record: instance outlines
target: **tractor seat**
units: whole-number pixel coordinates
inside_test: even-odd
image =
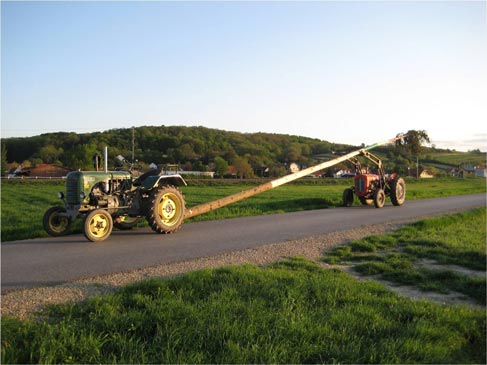
[[[150,176],[159,175],[160,171],[156,169],[152,169],[148,171],[141,175],[135,180],[134,181],[132,185],[135,186],[140,186],[145,179]]]

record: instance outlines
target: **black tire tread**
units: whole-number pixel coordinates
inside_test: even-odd
[[[172,185],[164,185],[155,190],[151,193],[150,198],[148,210],[146,218],[148,222],[151,229],[157,233],[164,234],[171,234],[177,232],[182,226],[184,222],[184,218],[185,202],[184,196],[179,189]],[[178,225],[171,227],[166,227],[161,224],[158,219],[156,209],[156,203],[159,199],[158,198],[161,193],[168,190],[170,190],[180,196],[182,203],[183,207],[180,220],[182,221]]]

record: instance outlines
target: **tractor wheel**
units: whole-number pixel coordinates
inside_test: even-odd
[[[372,205],[373,203],[373,199],[368,199],[364,197],[359,197],[359,199],[362,205]]]
[[[60,213],[66,213],[66,209],[64,207],[56,206],[48,209],[45,213],[43,217],[43,226],[46,232],[50,235],[55,237],[64,235],[69,233],[71,224],[71,218],[67,216],[60,216]]]
[[[118,217],[114,219],[114,227],[115,227],[121,230],[127,230],[131,229],[137,225],[141,219],[140,217],[120,216],[118,216]]]
[[[167,234],[176,232],[180,228],[183,223],[185,207],[185,203],[183,195],[176,187],[169,185],[156,189],[151,195],[150,204],[146,218],[150,226],[155,232]]]
[[[113,227],[113,220],[111,215],[106,210],[102,209],[96,209],[87,214],[84,221],[83,232],[87,239],[93,242],[99,242],[103,241],[109,237],[112,231]]]
[[[343,198],[343,206],[346,207],[351,207],[353,204],[353,190],[350,188],[348,188],[344,190],[342,198]]]
[[[374,194],[374,199],[373,197],[374,204],[376,208],[381,208],[384,206],[385,202],[385,198],[386,198],[384,190],[380,188],[378,188]]]
[[[405,202],[406,194],[406,187],[404,179],[403,179],[398,176],[396,176],[393,180],[391,184],[391,200],[393,205],[396,206],[400,206]]]

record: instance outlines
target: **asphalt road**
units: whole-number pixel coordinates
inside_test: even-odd
[[[486,205],[486,194],[476,194],[442,198],[408,201],[402,207],[395,207],[388,203],[381,209],[370,207],[358,207],[315,210],[309,211],[185,224],[180,231],[172,235],[162,235],[154,233],[148,228],[129,231],[114,231],[109,239],[101,243],[92,243],[86,240],[82,234],[78,234],[57,238],[45,238],[1,243],[1,276],[2,292],[28,287],[54,285],[83,278],[118,272],[131,271],[135,269],[219,254],[225,252],[255,247],[266,244],[291,240],[369,225],[440,214],[458,210],[465,210]]]

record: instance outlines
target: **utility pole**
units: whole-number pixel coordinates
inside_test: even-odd
[[[131,160],[133,164],[135,160],[135,127],[132,127],[132,158]]]

